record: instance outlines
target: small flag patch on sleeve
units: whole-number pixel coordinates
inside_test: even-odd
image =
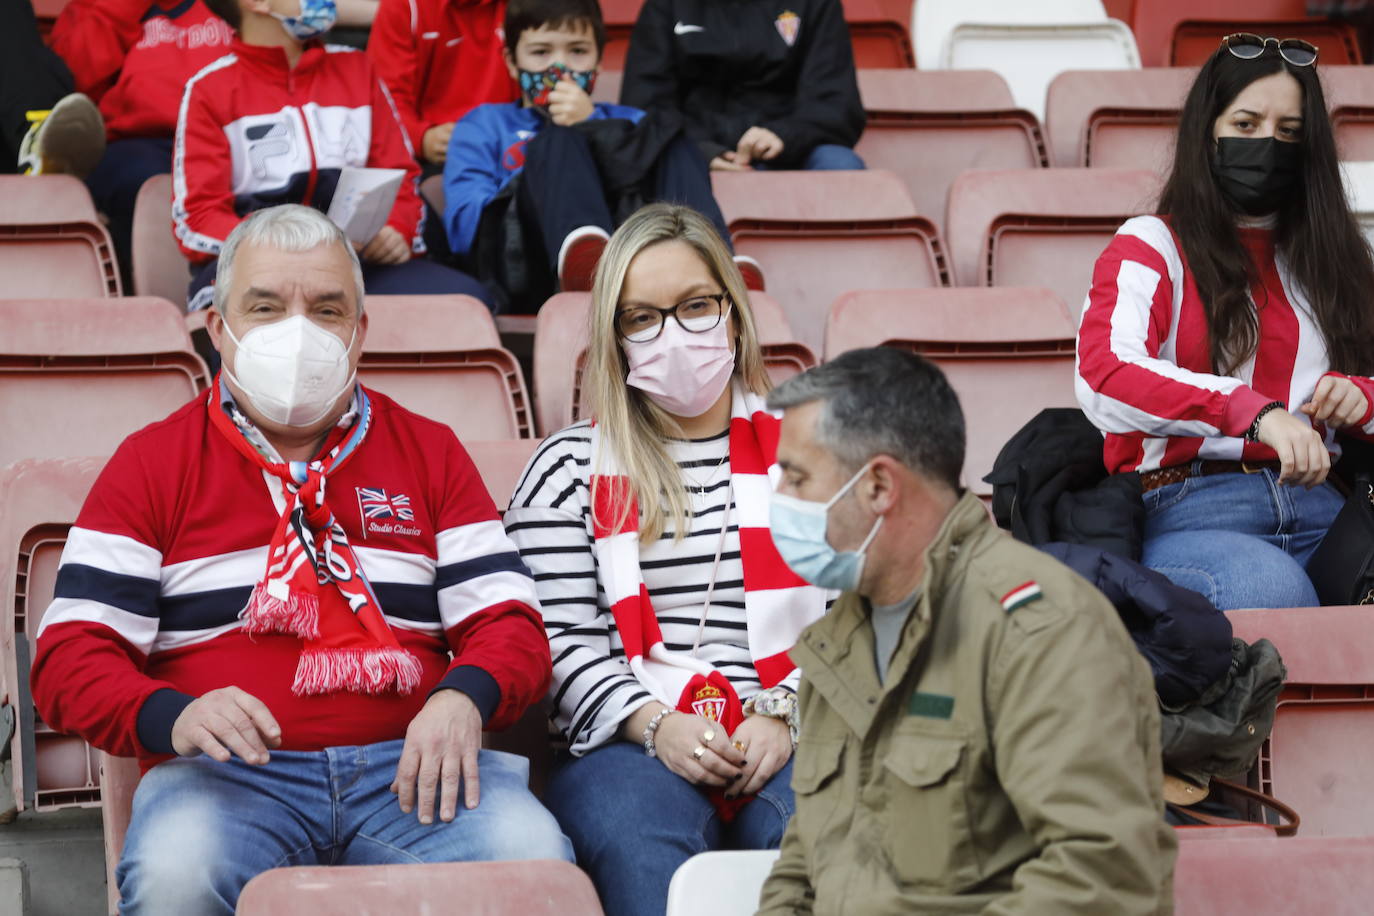
[[[1005,612],[1010,613],[1023,606],[1041,598],[1043,594],[1040,586],[1033,579],[1014,588],[1000,599]]]

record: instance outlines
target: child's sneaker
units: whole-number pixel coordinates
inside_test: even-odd
[[[51,110],[25,112],[31,127],[21,142],[17,165],[27,174],[70,174],[83,179],[91,172],[104,154],[106,141],[103,119],[96,105],[84,94],[72,93],[62,98]]]
[[[609,235],[598,226],[583,226],[568,233],[561,246],[558,257],[558,273],[560,290],[564,292],[585,292],[591,290],[596,267],[609,239]]]
[[[734,260],[742,276],[747,290],[764,291],[766,290],[763,272],[761,266],[758,261],[748,255],[735,255]]]

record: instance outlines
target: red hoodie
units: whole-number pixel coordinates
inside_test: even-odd
[[[144,0],[70,0],[56,21],[50,39],[53,49],[67,62],[78,89],[98,101],[110,141],[128,137],[172,137],[184,85],[195,73],[228,51],[234,36],[228,25],[197,0],[162,0],[161,5]]]
[[[368,52],[377,71],[392,92],[415,151],[423,152],[423,135],[429,127],[455,121],[481,103],[515,101],[519,95],[507,71],[502,54],[505,0],[381,0],[370,34]]]
[[[301,203],[327,211],[343,167],[399,168],[408,171],[387,222],[410,242],[414,254],[423,253],[423,210],[418,193],[419,170],[389,93],[363,52],[315,41],[308,43],[294,68],[289,67],[283,48],[248,45],[236,38],[228,53],[198,73],[186,84],[173,150],[173,229],[184,253],[195,264],[217,256],[224,240],[247,213],[277,204]]]

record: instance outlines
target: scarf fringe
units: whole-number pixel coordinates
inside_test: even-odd
[[[422,677],[422,665],[410,651],[398,648],[320,648],[303,650],[291,690],[298,696],[326,694],[342,690],[356,693],[379,694],[393,687],[402,694],[409,694],[418,687]]]
[[[317,596],[292,588],[286,600],[270,595],[264,581],[260,581],[255,587],[251,596],[240,616],[245,622],[245,632],[251,635],[278,633],[298,636],[307,640],[319,639],[319,601]]]

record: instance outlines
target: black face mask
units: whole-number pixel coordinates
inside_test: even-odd
[[[1255,216],[1276,212],[1288,200],[1298,179],[1302,152],[1300,143],[1278,141],[1274,138],[1247,138],[1225,137],[1217,140],[1211,167],[1224,196],[1240,211]]]

